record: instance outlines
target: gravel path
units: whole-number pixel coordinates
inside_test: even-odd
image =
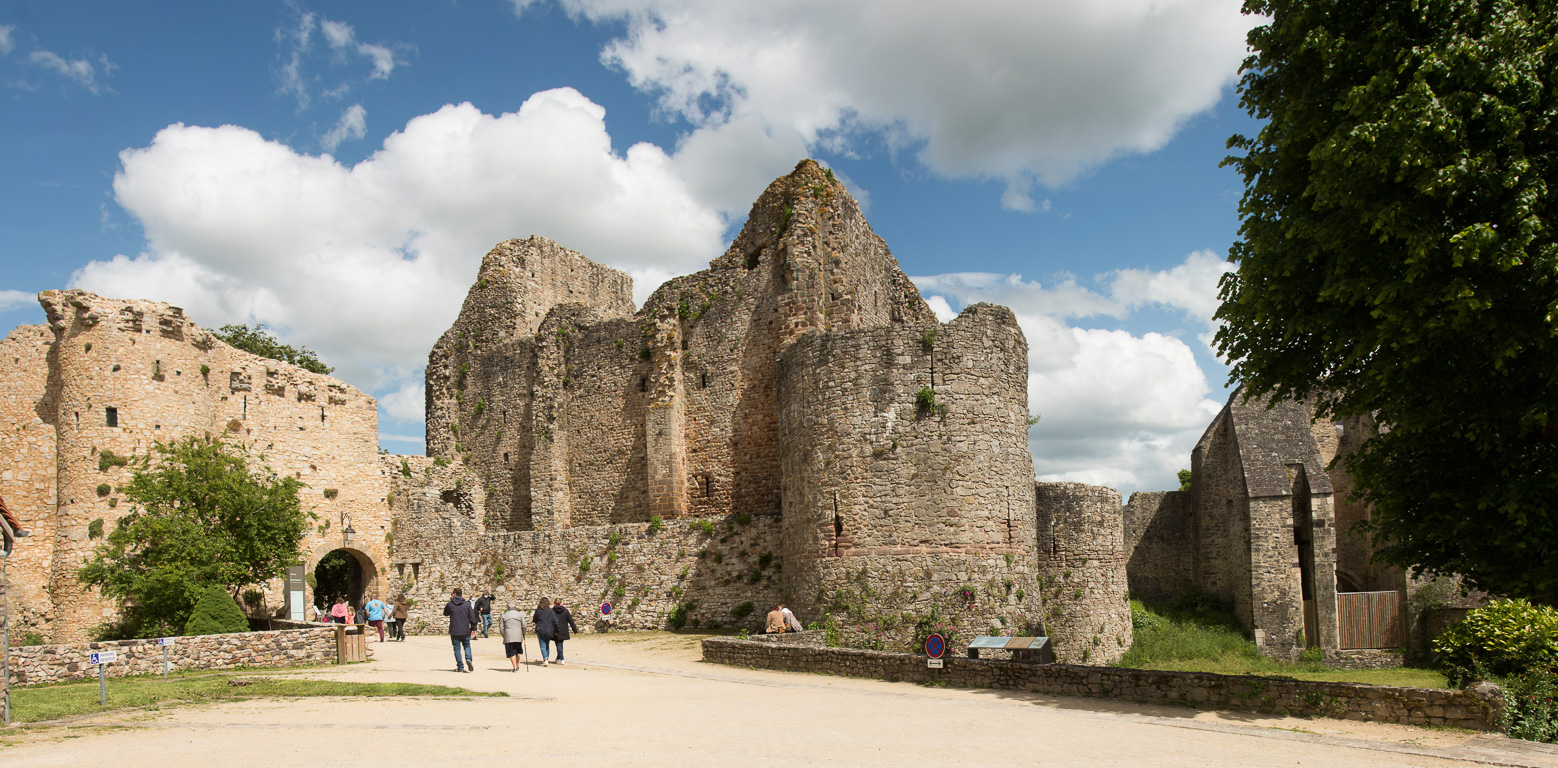
[[[1558,768],[1558,750],[1490,735],[1341,721],[1268,717],[1032,695],[1006,691],[932,689],[908,684],[722,667],[700,662],[696,637],[651,633],[577,637],[568,643],[569,664],[510,673],[497,639],[476,640],[477,672],[456,675],[447,641],[436,636],[374,646],[373,663],[290,673],[326,679],[431,683],[510,692],[512,698],[254,701],[102,717],[73,727],[5,734],[14,745],[0,748],[0,765],[16,768],[104,763],[116,768],[198,765],[255,766],[324,761],[336,766],[439,766],[493,760],[557,766],[765,765],[781,763],[875,766],[931,765],[1030,766],[1395,766],[1510,765]]]

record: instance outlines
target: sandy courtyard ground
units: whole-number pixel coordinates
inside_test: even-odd
[[[444,766],[491,762],[537,766],[644,766],[821,764],[871,766],[940,765],[1023,766],[1448,766],[1480,764],[1558,767],[1558,750],[1490,735],[1318,719],[1273,718],[984,690],[933,689],[910,684],[723,667],[701,662],[696,637],[652,633],[581,636],[567,643],[568,664],[511,673],[496,638],[476,641],[477,672],[456,675],[447,639],[430,636],[374,646],[375,660],[369,664],[281,673],[340,680],[433,683],[509,692],[512,698],[256,701],[97,717],[65,727],[6,732],[0,758],[3,768],[98,765],[122,768],[149,766],[324,764],[335,766]]]

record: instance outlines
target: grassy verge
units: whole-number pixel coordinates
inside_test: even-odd
[[[501,692],[479,692],[453,687],[404,683],[359,683],[298,679],[279,679],[249,674],[219,674],[163,679],[159,677],[112,678],[107,684],[109,702],[107,706],[99,705],[98,683],[71,683],[11,689],[13,719],[18,722],[36,722],[137,707],[235,701],[259,698],[429,696],[464,697],[507,696]]]
[[[1446,677],[1434,670],[1411,668],[1372,670],[1342,670],[1327,667],[1317,659],[1290,663],[1263,656],[1234,617],[1205,596],[1191,593],[1164,604],[1145,604],[1136,600],[1131,601],[1135,641],[1131,648],[1115,666],[1145,669],[1204,672],[1234,675],[1286,676],[1303,680],[1437,688],[1446,688]]]

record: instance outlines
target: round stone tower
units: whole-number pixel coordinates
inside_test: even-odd
[[[1118,660],[1132,644],[1133,636],[1127,588],[1124,536],[1124,509],[1119,492],[1110,488],[1063,482],[1036,483],[1037,561],[1043,601],[1043,618],[1059,663],[1107,664]]]
[[[960,619],[968,636],[1019,629],[1036,617],[1032,464],[1026,441],[1026,343],[1010,309],[975,304],[949,324],[907,324],[802,336],[779,360],[779,415],[786,590],[806,621],[825,611],[861,619],[923,616],[933,606]],[[892,638],[888,642],[906,642],[914,627],[907,621]]]

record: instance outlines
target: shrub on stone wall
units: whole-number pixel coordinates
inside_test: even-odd
[[[209,586],[202,594],[184,630],[184,635],[203,635],[245,632],[249,629],[247,620],[235,601],[219,586]]]
[[[1521,598],[1496,601],[1468,613],[1464,619],[1447,630],[1432,645],[1453,685],[1491,676],[1502,677],[1537,671],[1551,673],[1558,669],[1558,611],[1550,607],[1534,605]]]

